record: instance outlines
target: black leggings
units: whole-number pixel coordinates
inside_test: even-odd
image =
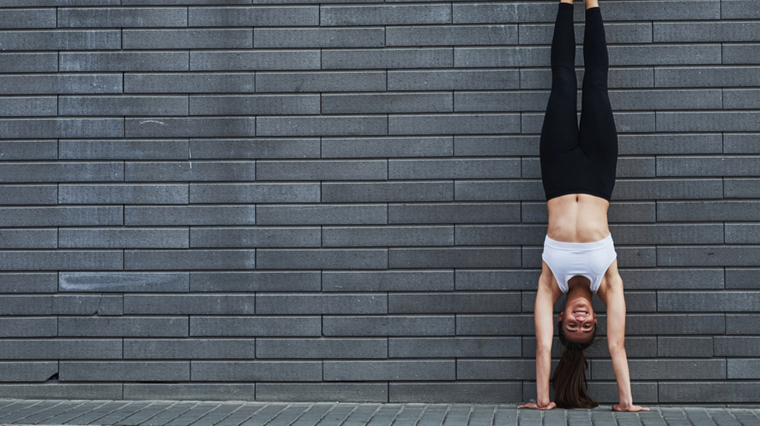
[[[601,13],[598,7],[587,9],[584,48],[585,75],[583,80],[581,124],[579,132],[577,124],[577,85],[574,65],[575,59],[575,41],[573,23],[573,4],[560,3],[554,31],[551,52],[552,88],[545,115],[540,142],[540,154],[542,177],[547,200],[570,193],[584,193],[610,200],[615,182],[618,145],[615,125],[607,90],[608,56]]]

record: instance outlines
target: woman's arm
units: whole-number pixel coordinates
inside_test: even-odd
[[[611,278],[611,282],[606,294],[607,304],[607,332],[608,346],[618,387],[619,397],[619,402],[611,408],[616,411],[622,411],[635,412],[649,409],[633,404],[629,371],[624,343],[625,337],[625,329],[626,307],[624,297],[622,278],[616,274]]]
[[[553,409],[556,405],[550,399],[551,351],[553,336],[553,306],[558,298],[553,291],[551,284],[551,276],[546,274],[542,273],[539,283],[534,309],[534,320],[537,343],[536,352],[536,373],[537,399],[535,403],[519,406],[534,409]]]

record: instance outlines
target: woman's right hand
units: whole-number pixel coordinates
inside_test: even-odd
[[[518,406],[518,409],[523,408],[527,409],[548,410],[554,409],[556,407],[556,403],[551,401],[545,406],[539,406],[538,403],[534,402],[527,403],[522,405]]]

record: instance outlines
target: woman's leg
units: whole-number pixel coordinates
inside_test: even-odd
[[[591,7],[586,10],[586,26],[584,40],[584,52],[585,72],[583,81],[581,126],[580,127],[579,144],[589,162],[589,166],[595,170],[592,183],[587,183],[591,188],[604,194],[609,198],[614,187],[618,146],[616,128],[608,94],[608,74],[609,62],[602,17],[599,7]]]
[[[547,198],[551,198],[552,194],[560,192],[567,178],[566,173],[568,166],[567,157],[578,145],[577,106],[577,84],[574,65],[575,59],[575,42],[573,22],[573,4],[561,1],[556,19],[551,49],[552,87],[544,119],[540,141],[540,152],[543,183]]]

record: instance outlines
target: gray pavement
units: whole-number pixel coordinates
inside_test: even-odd
[[[652,406],[650,412],[628,413],[611,412],[609,405],[589,410],[565,410],[559,409],[548,411],[518,410],[516,404],[491,405],[406,403],[400,404],[318,402],[303,403],[230,401],[149,401],[101,400],[16,400],[0,399],[0,425],[143,425],[147,426],[210,425],[228,426],[235,425],[305,425],[417,425],[421,426],[464,425],[616,425],[624,426],[661,425],[733,425],[747,425],[760,426],[760,407],[690,407]]]

